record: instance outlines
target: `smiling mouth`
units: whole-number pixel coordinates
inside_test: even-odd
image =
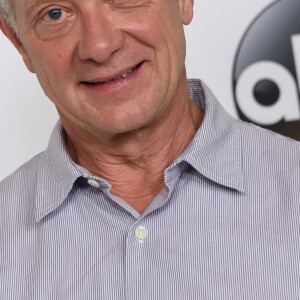
[[[140,67],[143,63],[142,61],[141,63],[140,63],[134,67],[130,69],[124,73],[113,78],[105,80],[99,81],[83,81],[82,84],[93,85],[97,85],[101,84],[110,83],[120,79],[124,79],[125,78]]]

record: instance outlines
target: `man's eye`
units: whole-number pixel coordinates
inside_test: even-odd
[[[53,9],[49,10],[43,17],[43,20],[48,21],[58,21],[65,17],[67,13],[61,9]]]

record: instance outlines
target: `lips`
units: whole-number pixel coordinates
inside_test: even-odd
[[[109,77],[103,78],[104,79],[99,79],[88,81],[84,81],[80,83],[90,85],[96,85],[108,83],[121,79],[125,78],[136,70],[141,66],[143,62],[140,63],[134,67],[131,68],[126,71],[121,73],[121,74]]]

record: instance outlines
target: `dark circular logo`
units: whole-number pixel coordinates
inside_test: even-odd
[[[236,107],[240,118],[243,120],[254,123],[295,139],[300,140],[300,98],[299,94],[300,88],[300,0],[281,0],[276,1],[264,10],[254,21],[250,26],[243,38],[238,50],[234,64],[233,75],[233,87]]]

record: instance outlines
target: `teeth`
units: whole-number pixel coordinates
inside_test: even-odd
[[[123,79],[124,78],[126,77],[133,72],[133,69],[131,69],[125,73],[121,75]]]
[[[125,78],[134,71],[132,70],[134,69],[130,69],[130,70],[119,76],[111,80],[104,81],[104,83],[108,83],[113,81],[116,80],[117,80],[121,78]]]
[[[109,83],[115,80],[122,79],[120,78],[125,78],[134,71],[137,67],[131,69],[119,76],[110,80],[108,80],[100,82],[94,82],[90,84],[96,85],[100,83]]]

